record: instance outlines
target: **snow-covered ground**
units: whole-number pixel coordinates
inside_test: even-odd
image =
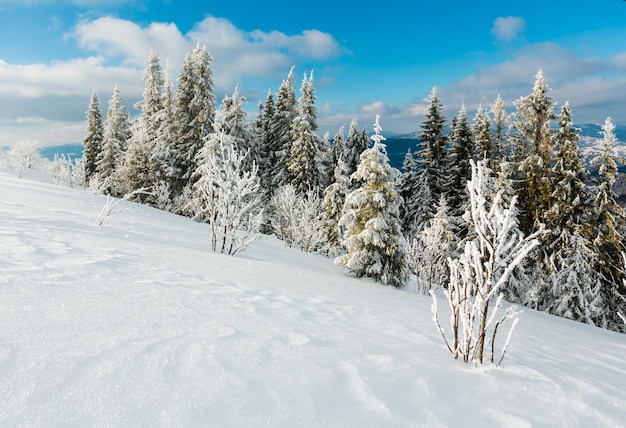
[[[419,426],[484,427],[501,426],[524,427],[614,427],[626,425],[626,336],[524,309],[502,367],[478,368],[452,359],[432,321],[431,298],[352,277],[326,258],[286,248],[275,239],[267,236],[236,257],[211,253],[207,226],[144,206],[126,203],[100,227],[93,225],[107,198],[42,182],[31,170],[22,181],[6,170],[0,172],[0,427],[108,426],[297,427],[406,427]]]

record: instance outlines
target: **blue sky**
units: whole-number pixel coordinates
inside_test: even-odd
[[[531,92],[535,74],[541,68],[558,104],[570,101],[576,123],[601,122],[609,115],[617,125],[626,123],[626,2],[620,0],[555,2],[537,1],[430,2],[396,1],[374,3],[326,1],[304,2],[283,1],[113,0],[0,0],[0,146],[9,146],[21,138],[35,139],[42,145],[78,142],[85,136],[85,112],[92,89],[99,93],[104,113],[115,83],[130,107],[142,94],[141,76],[151,49],[157,51],[164,65],[169,60],[175,77],[184,57],[198,42],[206,45],[212,56],[218,100],[238,86],[248,101],[247,110],[253,114],[270,89],[274,93],[293,65],[298,87],[303,74],[313,69],[321,130],[333,134],[355,117],[370,130],[376,114],[380,114],[383,130],[403,133],[418,130],[428,93],[435,85],[450,117],[464,104],[471,116],[479,104],[489,106],[500,93],[511,113],[514,100]]]

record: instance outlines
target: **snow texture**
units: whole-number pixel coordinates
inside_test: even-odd
[[[626,421],[626,336],[526,309],[512,339],[504,366],[474,368],[450,357],[430,316],[431,298],[413,293],[411,285],[401,290],[351,276],[326,258],[287,248],[277,239],[266,236],[235,257],[210,252],[209,226],[124,200],[101,228],[93,225],[106,197],[45,183],[32,170],[20,181],[11,170],[2,170],[0,180],[0,426],[51,427],[55,426],[350,427],[483,426],[536,427],[619,427]]]

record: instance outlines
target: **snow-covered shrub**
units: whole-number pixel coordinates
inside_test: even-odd
[[[43,159],[40,154],[39,148],[33,140],[23,139],[19,141],[8,151],[7,156],[8,166],[16,170],[17,177],[21,179],[27,169],[33,169],[40,168],[43,164]]]
[[[464,250],[458,259],[449,259],[450,276],[449,287],[444,291],[451,313],[450,321],[453,340],[449,340],[438,318],[437,299],[434,291],[432,291],[434,320],[448,348],[455,358],[463,358],[464,362],[472,361],[476,364],[494,361],[496,335],[504,322],[508,320],[514,320],[502,349],[500,358],[496,365],[501,363],[517,320],[517,312],[512,305],[500,316],[497,311],[502,307],[503,299],[500,289],[507,281],[512,272],[538,243],[537,236],[544,232],[542,228],[525,238],[519,230],[514,196],[509,206],[505,207],[501,192],[496,193],[490,207],[482,191],[485,177],[480,161],[476,165],[472,160],[472,178],[467,184],[470,196],[470,207],[464,217],[471,227],[470,234],[475,235],[474,239],[466,242]]]
[[[275,193],[271,201],[272,215],[270,221],[273,230],[277,237],[285,242],[287,246],[299,248],[304,251],[309,252],[317,251],[323,243],[323,222],[321,206],[321,200],[316,191],[309,191],[303,194],[298,194],[292,185],[286,185],[279,188]]]
[[[86,166],[85,157],[77,158],[71,165],[70,172],[70,179],[71,187],[87,188],[88,184],[86,172]]]
[[[199,151],[197,174],[199,178],[194,185],[190,206],[196,220],[209,223],[212,231],[212,250],[232,255],[244,250],[247,246],[260,237],[260,229],[263,217],[261,195],[257,167],[253,162],[250,168],[243,170],[249,151],[240,153],[232,139],[221,131],[209,135],[206,145]]]
[[[52,176],[53,180],[56,185],[64,184],[66,185],[71,186],[71,176],[72,162],[70,158],[64,154],[60,155],[57,153],[55,153],[53,161],[49,165],[49,170]]]

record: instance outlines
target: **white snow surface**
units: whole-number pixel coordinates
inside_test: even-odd
[[[127,201],[99,228],[94,223],[107,198],[84,191],[55,186],[44,175],[30,171],[19,181],[10,170],[1,170],[0,177],[0,427],[36,427],[141,426],[152,427],[497,427],[617,427],[626,425],[626,336],[525,309],[502,366],[473,367],[451,357],[432,321],[430,297],[415,294],[410,286],[401,290],[351,276],[327,258],[290,249],[273,237],[264,237],[236,257],[210,252],[209,226]],[[447,310],[443,299],[439,310]]]

